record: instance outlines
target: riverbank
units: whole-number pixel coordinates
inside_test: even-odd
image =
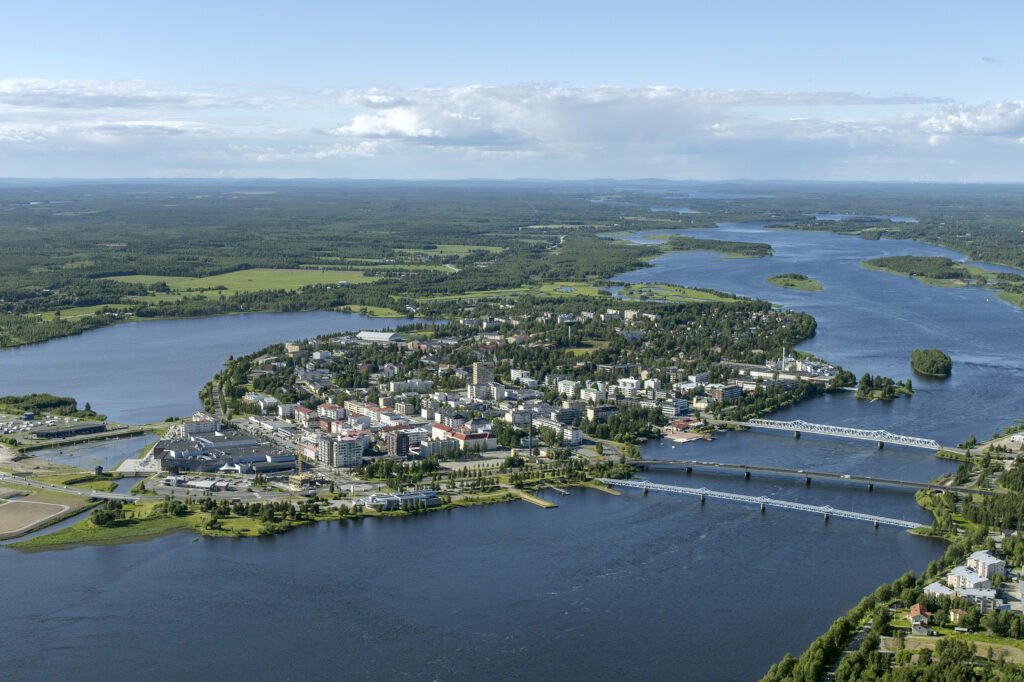
[[[968,276],[953,278],[939,278],[910,273],[889,267],[874,265],[867,260],[859,264],[863,269],[883,272],[913,279],[928,286],[943,288],[960,288],[975,287],[982,288],[994,294],[996,298],[1007,302],[1019,308],[1024,309],[1024,295],[1015,291],[1007,291],[996,284],[992,284],[992,280],[999,281],[1000,273],[972,265],[956,265]]]
[[[0,487],[0,540],[14,539],[57,523],[96,504],[79,495],[67,495],[48,490],[41,490],[12,483],[5,479]]]
[[[289,498],[275,504],[281,508],[270,517],[264,516],[265,509],[276,505],[256,503],[232,506],[232,508],[259,509],[260,516],[232,511],[226,515],[201,509],[204,499],[181,504],[179,513],[168,513],[165,501],[143,501],[120,505],[126,518],[114,525],[100,527],[87,518],[67,528],[23,542],[9,543],[9,547],[21,550],[56,549],[85,544],[101,545],[145,541],[177,532],[187,532],[206,537],[259,537],[283,533],[298,527],[323,521],[356,520],[363,518],[407,517],[427,513],[508,502],[523,501],[544,509],[557,508],[557,504],[520,489],[502,488],[492,491],[477,493],[459,493],[440,505],[419,510],[397,510],[381,511],[360,507],[350,507],[344,499],[338,505],[323,499]],[[558,482],[560,488],[589,487],[613,495],[621,494],[593,480],[575,483]],[[287,505],[300,510],[296,517],[287,511]],[[552,487],[544,482],[540,482],[537,487]]]

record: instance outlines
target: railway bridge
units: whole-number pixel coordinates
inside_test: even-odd
[[[871,430],[831,425],[810,423],[802,420],[786,421],[767,419],[751,419],[742,422],[723,420],[711,420],[711,423],[781,431],[791,431],[797,437],[804,433],[875,442],[880,450],[886,443],[904,446],[932,450],[943,449],[936,440],[892,433],[881,429]]]

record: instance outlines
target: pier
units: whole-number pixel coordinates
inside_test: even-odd
[[[826,522],[832,517],[845,518],[873,523],[876,528],[880,525],[887,525],[907,529],[917,528],[923,524],[898,519],[833,508],[827,505],[823,506],[810,505],[762,496],[758,497],[710,490],[706,488],[692,488],[654,483],[649,481],[627,480],[600,478],[600,481],[606,485],[641,489],[645,493],[652,491],[698,496],[703,505],[707,499],[719,499],[760,505],[762,514],[769,507],[774,507],[820,514]]]

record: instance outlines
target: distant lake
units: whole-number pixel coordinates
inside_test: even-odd
[[[42,392],[75,397],[82,407],[88,401],[93,409],[116,422],[137,424],[163,420],[170,416],[184,417],[201,408],[198,391],[231,355],[243,355],[275,343],[331,333],[367,329],[378,330],[414,321],[404,318],[369,318],[358,314],[322,312],[266,313],[124,323],[42,343],[0,351],[0,396]]]
[[[895,223],[918,223],[917,219],[910,217],[884,215],[864,214],[850,214],[828,213],[811,214],[818,220],[837,221],[850,218],[866,218],[887,219]]]
[[[682,207],[666,207],[658,206],[656,207],[650,207],[651,212],[674,212],[682,214],[698,214],[700,211]]]

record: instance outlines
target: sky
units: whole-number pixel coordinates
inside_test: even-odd
[[[182,1],[170,2],[6,2],[0,28],[0,177],[44,178],[313,177],[319,178],[788,179],[959,182],[1024,182],[1024,2],[743,1],[513,2]]]

